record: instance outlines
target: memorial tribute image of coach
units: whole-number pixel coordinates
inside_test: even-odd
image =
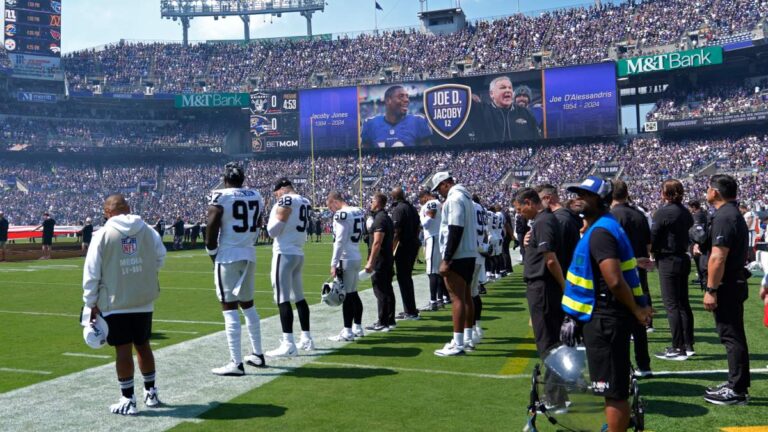
[[[405,88],[399,85],[395,85],[388,88],[384,93],[385,114],[372,117],[364,121],[362,126],[361,139],[362,146],[367,147],[389,148],[394,147],[411,147],[424,144],[429,145],[432,132],[426,119],[421,116],[408,113],[410,101],[409,96]]]
[[[470,120],[478,142],[497,143],[518,140],[529,140],[538,139],[540,135],[536,119],[528,109],[515,103],[515,95],[511,79],[506,76],[500,76],[493,79],[489,85],[489,94],[490,101],[483,100],[478,94],[473,94],[472,99],[473,103],[470,113]],[[528,97],[530,102],[530,93]]]

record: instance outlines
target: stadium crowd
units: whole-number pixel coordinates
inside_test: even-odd
[[[535,184],[550,183],[562,188],[592,173],[602,164],[619,165],[621,179],[626,179],[635,202],[652,211],[659,207],[658,184],[669,178],[678,178],[683,182],[690,198],[702,199],[703,168],[737,175],[749,201],[762,206],[768,194],[765,169],[768,164],[768,135],[750,134],[740,136],[713,138],[665,140],[658,137],[639,137],[620,143],[602,141],[454,151],[448,150],[363,154],[361,164],[364,177],[371,176],[377,180],[364,184],[364,201],[374,193],[401,186],[410,202],[417,202],[417,194],[431,174],[438,170],[454,172],[472,190],[480,194],[485,202],[509,206],[516,190],[525,183]],[[142,216],[151,221],[181,217],[186,221],[203,221],[207,194],[218,184],[217,161],[149,163],[70,163],[57,161],[28,163],[0,162],[0,179],[12,179],[24,189],[10,188],[0,191],[6,216],[15,224],[34,224],[43,210],[52,211],[59,222],[71,224],[99,215],[99,201],[108,194],[118,192],[126,193]],[[330,191],[340,190],[358,203],[360,190],[358,157],[350,155],[323,155],[312,161],[308,156],[242,160],[250,186],[260,189],[269,197],[268,188],[278,174],[292,178],[301,192],[318,204]],[[528,179],[518,179],[510,175],[513,169],[531,168],[534,174]]]
[[[586,63],[600,61],[608,57],[608,50],[615,43],[628,41],[639,49],[650,50],[654,47],[678,42],[681,35],[700,30],[704,39],[711,40],[753,29],[757,23],[768,15],[768,5],[764,2],[741,0],[726,2],[715,0],[698,1],[673,0],[669,1],[632,1],[598,6],[561,9],[533,15],[518,14],[492,20],[480,20],[457,34],[433,35],[411,30],[384,31],[374,34],[305,40],[264,40],[245,45],[221,43],[199,44],[186,47],[172,43],[140,43],[122,42],[69,54],[63,59],[71,89],[88,89],[90,80],[97,78],[112,91],[142,90],[144,81],[152,81],[156,91],[175,92],[199,90],[201,82],[208,91],[242,90],[248,84],[264,88],[295,88],[316,85],[342,85],[376,79],[385,67],[391,72],[387,78],[396,80],[451,76],[453,62],[469,60],[473,67],[466,69],[470,73],[529,69],[531,54],[542,51],[547,53],[543,64],[549,66]],[[314,79],[318,73],[326,77],[322,82]],[[232,57],[240,60],[234,65],[231,61]]]
[[[671,120],[676,120],[707,117],[716,115],[731,114],[743,114],[758,111],[768,110],[768,90],[766,90],[766,80],[762,80],[758,85],[748,86],[736,84],[726,85],[711,85],[695,90],[686,90],[668,91],[664,96],[646,116],[646,121]]]

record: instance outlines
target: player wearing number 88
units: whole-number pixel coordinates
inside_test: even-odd
[[[241,350],[241,326],[237,308],[242,309],[251,341],[252,353],[244,358],[249,365],[263,368],[265,364],[262,348],[260,326],[260,318],[254,306],[255,248],[264,201],[259,191],[243,188],[245,174],[243,168],[233,163],[227,163],[223,177],[225,188],[212,191],[208,209],[208,235],[206,239],[206,249],[214,264],[214,282],[218,298],[221,303],[225,324],[225,331],[232,360],[222,367],[213,369],[215,375],[237,376],[244,375],[243,360]]]
[[[274,185],[274,194],[277,202],[271,210],[267,225],[268,234],[274,239],[271,272],[271,279],[275,301],[278,305],[283,334],[279,347],[266,353],[270,357],[292,357],[297,355],[297,350],[293,335],[293,321],[294,317],[291,302],[295,303],[302,331],[299,347],[308,351],[315,348],[310,332],[310,314],[309,307],[304,297],[302,281],[302,271],[304,259],[303,249],[310,220],[309,215],[312,210],[309,200],[296,193],[290,180],[281,177]]]

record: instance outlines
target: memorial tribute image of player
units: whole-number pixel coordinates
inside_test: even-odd
[[[493,79],[489,85],[489,101],[483,100],[478,94],[473,94],[472,99],[473,104],[470,113],[470,122],[479,142],[490,142],[497,143],[518,140],[527,140],[536,139],[540,136],[536,119],[526,107],[515,103],[516,99],[511,79],[506,76],[500,76]],[[530,103],[530,91],[527,97]]]
[[[430,144],[431,130],[426,119],[419,115],[409,114],[408,110],[410,102],[408,93],[404,87],[399,85],[394,85],[387,89],[384,96],[384,102],[386,110],[385,114],[372,117],[364,121],[362,126],[361,139],[362,146],[367,147],[389,148],[394,147],[411,147],[424,144]]]

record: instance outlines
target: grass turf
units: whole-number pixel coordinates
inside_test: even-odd
[[[528,320],[523,284],[519,273],[489,286],[489,293],[484,299],[483,325],[487,336],[477,351],[463,358],[438,358],[431,353],[451,337],[450,313],[446,310],[424,314],[422,321],[402,322],[389,334],[374,334],[322,357],[302,368],[287,371],[282,377],[229,401],[224,401],[200,417],[201,422],[182,423],[176,430],[226,430],[232,428],[263,429],[350,430],[365,427],[371,430],[421,430],[432,427],[450,430],[493,430],[522,428],[525,422],[530,373],[537,359]],[[13,348],[0,351],[0,368],[50,371],[49,375],[0,372],[0,393],[113,361],[110,350],[92,351],[83,345],[77,320],[81,301],[82,258],[44,262],[4,263],[0,268],[0,289],[3,330],[0,334],[0,345]],[[646,421],[649,430],[716,430],[726,426],[768,425],[766,373],[754,373],[749,407],[720,407],[706,404],[701,397],[705,386],[725,380],[725,374],[701,374],[657,377],[640,383],[648,405]],[[209,259],[199,251],[171,252],[161,276],[162,294],[156,305],[153,339],[159,348],[221,330],[221,316],[213,288]],[[725,351],[717,339],[711,315],[701,308],[699,291],[692,287],[691,294],[696,320],[696,355],[686,362],[652,361],[654,371],[705,371],[726,368]],[[753,368],[764,368],[768,362],[768,342],[763,332],[760,302],[752,297],[746,304],[745,318]],[[304,274],[309,303],[320,300],[313,293],[327,276],[330,251],[329,243],[308,243]],[[263,318],[277,314],[269,286],[270,248],[257,247],[256,305]],[[662,350],[671,339],[661,307],[657,276],[649,277],[657,305],[656,332],[650,335],[651,353]],[[63,356],[65,352],[110,355],[109,360]],[[374,312],[370,309],[365,312],[364,323],[373,321]],[[54,315],[25,315],[9,312],[34,312]],[[363,282],[361,289],[370,288],[370,282]],[[188,321],[171,324],[162,320]],[[270,347],[274,342],[267,339],[264,347]],[[328,335],[314,335],[319,341]]]

